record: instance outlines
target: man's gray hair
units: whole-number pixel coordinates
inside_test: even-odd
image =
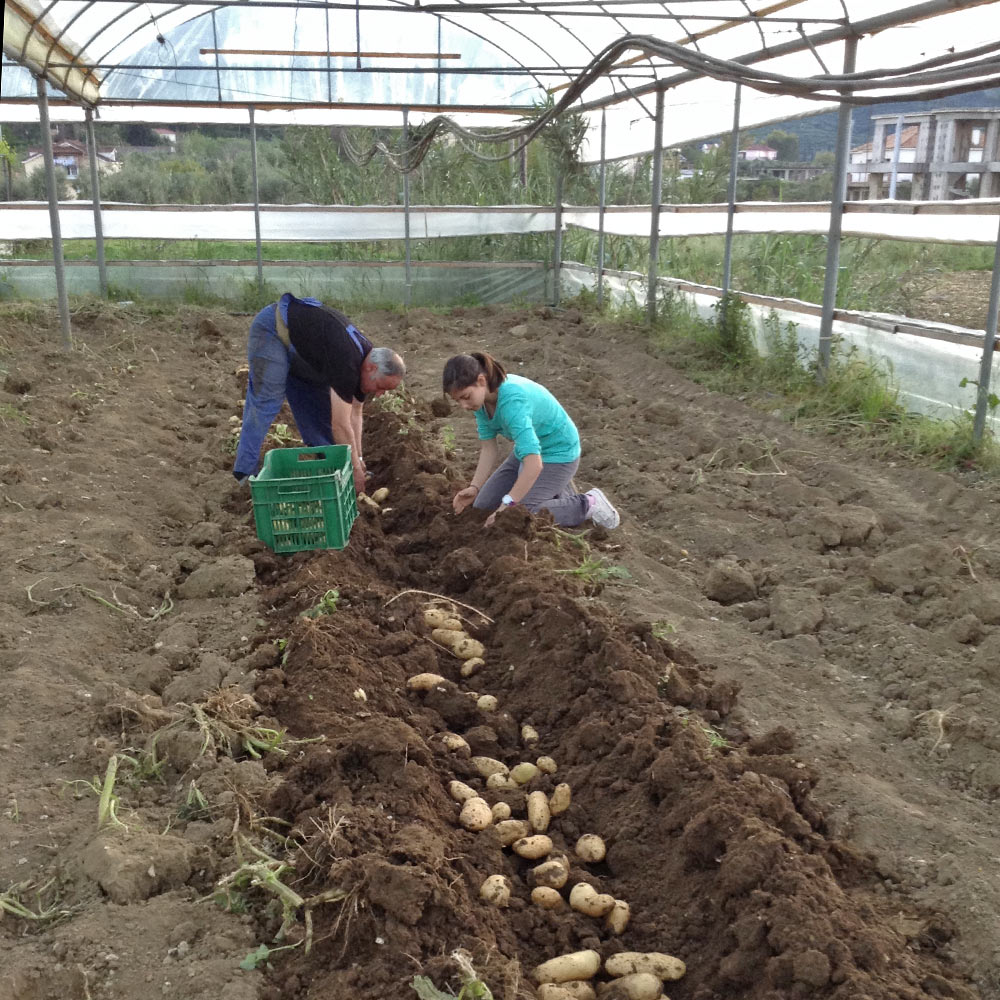
[[[376,365],[378,375],[386,377],[403,377],[406,373],[406,366],[399,354],[388,348],[382,347],[374,347],[369,354],[368,360]]]

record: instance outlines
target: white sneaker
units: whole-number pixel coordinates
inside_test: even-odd
[[[620,516],[618,512],[600,489],[594,488],[584,494],[593,499],[588,516],[596,525],[610,530],[618,527],[620,523]]]

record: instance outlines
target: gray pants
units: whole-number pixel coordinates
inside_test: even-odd
[[[544,509],[551,513],[557,525],[571,527],[581,524],[587,518],[588,500],[584,495],[573,492],[569,485],[580,463],[579,459],[568,463],[545,463],[538,478],[520,504],[533,513]],[[512,489],[518,475],[521,463],[513,453],[495,470],[476,496],[474,507],[485,510],[495,510],[500,506],[502,497]]]

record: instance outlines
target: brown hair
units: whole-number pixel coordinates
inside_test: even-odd
[[[503,366],[488,353],[471,352],[473,353],[453,356],[445,364],[443,375],[443,392],[447,395],[473,385],[481,374],[485,376],[488,390],[494,393],[506,378],[507,374]]]

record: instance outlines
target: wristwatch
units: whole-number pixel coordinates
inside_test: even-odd
[[[501,499],[501,504],[506,507],[516,505],[517,501],[514,500],[509,494],[505,494]]]

